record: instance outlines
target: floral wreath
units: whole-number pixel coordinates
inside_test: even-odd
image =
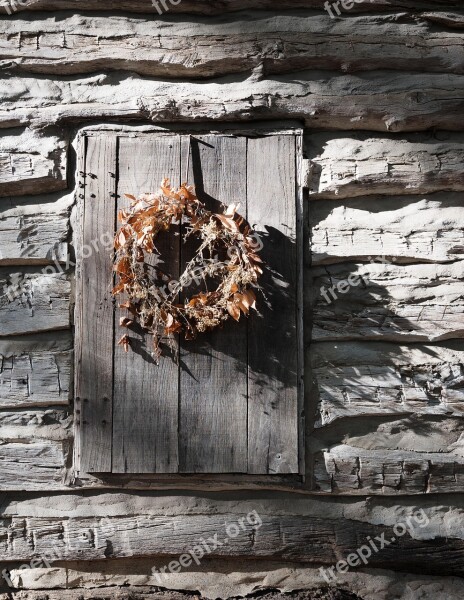
[[[261,242],[245,219],[237,213],[238,205],[230,204],[222,214],[209,211],[197,197],[193,187],[186,184],[177,189],[172,188],[169,179],[164,179],[158,194],[125,195],[130,201],[130,207],[119,211],[118,220],[121,224],[115,238],[115,270],[117,279],[112,295],[124,295],[128,298],[118,306],[131,314],[120,318],[120,327],[129,328],[135,323],[153,335],[154,358],[158,359],[161,355],[160,341],[162,337],[171,337],[175,334],[183,334],[186,340],[195,338],[198,333],[212,330],[220,326],[231,317],[238,322],[242,313],[248,315],[251,308],[256,309],[256,296],[252,288],[257,288],[263,265],[258,253],[262,246]],[[182,275],[177,279],[161,270],[162,254],[155,246],[160,233],[181,225],[184,242],[193,235],[199,238],[200,245],[193,259],[188,262]],[[194,280],[198,283],[203,282],[207,288],[207,277],[218,284],[213,291],[204,290],[188,299],[183,292]],[[128,352],[130,345],[130,338],[127,332],[118,342]],[[150,265],[145,260],[151,254]]]

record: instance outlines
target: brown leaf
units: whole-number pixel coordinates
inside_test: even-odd
[[[125,275],[130,276],[132,272],[131,273],[131,268],[129,258],[127,257],[123,257],[115,264],[114,271],[118,272],[116,273],[121,273]]]
[[[125,193],[125,197],[133,201],[137,201],[137,199],[134,195]]]
[[[248,315],[249,313],[249,308],[245,300],[245,297],[241,294],[236,293],[233,297],[233,301],[236,306],[245,314]]]
[[[220,214],[215,214],[214,216],[219,219],[225,228],[230,231],[236,233],[239,229],[237,223],[231,218],[225,216]]]
[[[229,301],[227,304],[227,309],[230,315],[237,321],[239,321],[240,317],[240,310],[238,306],[233,302]]]
[[[124,290],[125,286],[125,282],[119,282],[112,290],[112,295],[116,295],[120,293]]]
[[[127,310],[134,315],[138,314],[137,313],[135,306],[129,301],[127,301],[118,305],[120,309],[125,309]]]
[[[244,298],[243,302],[249,307],[247,308],[252,308],[256,310],[256,297],[255,293],[251,290],[246,290],[243,294],[243,298]]]
[[[131,326],[134,322],[133,320],[127,317],[120,317],[120,319],[119,323],[120,327],[125,327],[127,328]]]
[[[118,345],[123,346],[125,352],[128,352],[130,347],[130,339],[128,335],[126,334],[119,340]]]

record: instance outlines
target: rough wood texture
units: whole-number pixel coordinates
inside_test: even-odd
[[[0,200],[0,265],[39,264],[47,264],[56,261],[66,262],[68,253],[69,221],[70,206],[73,200],[72,196],[68,195],[57,198],[53,196],[41,196],[37,202],[31,202],[31,198],[12,198]]]
[[[0,413],[0,426],[2,434],[2,442],[35,442],[39,440],[50,441],[58,441],[71,440],[73,435],[72,426],[72,420],[68,411],[56,409],[42,410],[30,410],[18,411],[17,409],[11,412],[2,410]]]
[[[169,11],[175,13],[221,14],[245,9],[276,10],[300,8],[323,8],[326,0],[287,0],[284,8],[274,0],[221,0],[213,3],[209,0],[184,0],[176,4],[168,2]],[[438,10],[457,9],[461,7],[460,0],[357,0],[350,12],[355,11],[373,11],[406,10]],[[0,4],[8,15],[6,8],[10,7],[10,11],[40,11],[77,10],[82,9],[82,0],[36,0],[31,3],[21,4],[13,0],[2,0]],[[112,0],[104,7],[109,9],[158,14],[160,9],[154,3],[148,3],[144,0]],[[85,10],[101,10],[101,3],[97,0],[85,0]]]
[[[3,354],[2,347],[4,343],[0,342],[0,408],[27,408],[37,406],[50,406],[67,404],[69,399],[71,356],[70,351],[55,352],[51,351],[38,351],[13,354],[9,352]]]
[[[64,488],[65,466],[67,458],[66,451],[67,443],[58,441],[30,442],[28,443],[4,443],[0,445],[0,490],[26,490],[30,491],[41,490],[45,492]]]
[[[399,75],[386,71],[372,71],[361,76],[337,75],[332,72],[306,71],[285,76],[279,75],[269,79],[261,79],[259,75],[238,81],[227,78],[195,83],[154,81],[121,73],[99,74],[86,77],[65,77],[58,79],[43,77],[9,77],[7,82],[0,82],[3,92],[0,114],[0,126],[4,127],[32,123],[38,126],[91,119],[102,121],[117,119],[129,120],[140,119],[157,122],[230,121],[301,119],[308,127],[338,130],[405,131],[421,131],[432,128],[455,130],[464,130],[464,122],[461,118],[464,102],[461,91],[464,87],[464,75],[406,73]],[[341,97],[350,97],[350,102],[340,102]]]
[[[266,295],[273,303],[268,316],[251,335],[260,342],[248,348],[246,319],[239,325],[228,324],[221,332],[180,343],[180,362],[177,366],[169,352],[158,368],[151,355],[151,338],[137,330],[131,333],[131,350],[127,355],[121,347],[115,348],[114,365],[106,363],[113,358],[106,331],[113,331],[113,306],[110,300],[99,301],[109,293],[107,278],[112,266],[109,253],[98,253],[96,259],[83,263],[84,273],[79,276],[77,321],[79,345],[79,380],[77,386],[82,429],[87,438],[81,440],[82,452],[102,456],[101,441],[92,439],[93,428],[100,433],[112,419],[112,461],[95,467],[82,460],[83,473],[197,473],[298,474],[298,414],[297,361],[298,335],[295,294],[297,287],[297,225],[297,135],[288,133],[254,138],[238,135],[189,136],[141,133],[135,137],[120,136],[116,148],[115,133],[107,134],[113,150],[105,152],[106,134],[90,135],[87,140],[87,176],[84,212],[84,243],[88,245],[98,232],[109,230],[114,219],[114,201],[93,205],[92,195],[103,200],[114,184],[103,188],[102,163],[105,179],[108,170],[118,174],[117,192],[121,209],[127,203],[122,194],[156,191],[163,177],[170,176],[174,184],[182,179],[195,183],[200,198],[214,212],[224,211],[221,203],[244,202],[245,215],[249,196],[248,216],[264,239],[264,259],[273,269],[274,283],[266,282]],[[173,263],[163,269],[177,277],[179,248],[175,243],[165,250]],[[283,203],[279,212],[270,214],[267,197],[276,193]],[[100,395],[95,389],[95,380],[102,386],[102,372],[112,380],[112,388]],[[95,407],[91,413],[89,393],[81,391],[82,386],[90,386]],[[183,244],[180,248],[181,261],[188,258],[189,247]],[[113,337],[116,345],[122,334],[119,328]],[[108,406],[113,399],[112,417]]]
[[[410,451],[392,451],[366,450],[343,445],[339,445],[314,457],[314,488],[324,493],[341,494],[356,494],[365,495],[373,493],[393,493],[418,494],[462,491],[464,480],[464,465],[461,457],[456,454],[430,453],[418,453]]]
[[[449,265],[429,265],[425,264],[404,266],[374,263],[365,265],[345,264],[314,268],[311,293],[313,309],[313,340],[332,340],[357,339],[391,341],[436,341],[464,337],[464,328],[462,299],[463,279],[462,263],[458,261]],[[355,285],[350,285],[349,276],[354,277]],[[338,284],[342,292],[338,291]]]
[[[30,591],[17,591],[5,594],[0,593],[0,600],[198,600],[198,595],[167,590],[160,592],[158,587],[140,586],[128,587],[124,585],[123,587],[117,586],[106,586],[100,590],[77,588],[70,587],[69,589]],[[24,571],[22,577],[15,578],[15,584],[24,580]],[[352,597],[347,598],[347,600],[352,600]],[[281,600],[277,598],[274,600]],[[345,600],[341,598],[338,600]]]
[[[65,274],[53,272],[49,274],[39,273],[30,269],[25,269],[18,273],[6,268],[0,268],[0,337],[63,329],[70,328],[70,300],[71,286]],[[54,267],[48,267],[55,271]]]
[[[250,401],[248,383],[248,324],[242,316],[241,323],[227,323],[222,329],[200,337],[196,342],[181,340],[180,439],[180,471],[186,473],[247,473],[249,468],[248,460],[247,413]],[[240,213],[246,216],[248,205],[247,158],[248,139],[244,137],[208,136],[196,136],[189,139],[182,153],[182,178],[195,185],[200,198],[210,210],[223,213],[222,205],[238,204]],[[198,242],[181,246],[182,270],[195,254]],[[266,449],[259,447],[257,451],[267,453]],[[261,199],[253,196],[252,201],[256,203]],[[266,467],[259,472],[268,472]]]
[[[369,536],[373,540],[383,533],[391,541],[392,529],[365,523],[311,516],[276,516],[265,513],[258,514],[262,524],[257,532],[247,521],[245,514],[238,511],[216,515],[191,515],[178,519],[140,515],[136,517],[67,519],[14,518],[5,520],[0,532],[0,558],[7,561],[28,561],[51,553],[51,562],[78,560],[85,554],[86,560],[138,557],[154,555],[179,555],[194,548],[199,540],[217,537],[222,544],[208,554],[208,559],[224,557],[256,559],[273,558],[279,561],[288,560],[303,561],[314,564],[335,564],[340,556],[347,556]],[[443,538],[425,541],[413,538],[407,533],[370,557],[369,567],[403,568],[406,559],[410,568],[445,575],[461,575],[464,571],[464,541],[450,538],[444,543]],[[234,538],[227,539],[226,526],[237,523],[240,518],[244,518],[244,529]],[[434,562],[430,561],[430,552],[434,554]]]
[[[464,351],[460,340],[432,346],[401,345],[373,342],[368,344],[360,342],[324,343],[316,343],[311,346],[310,355],[315,382],[318,407],[315,427],[322,427],[339,419],[410,414],[464,416]]]
[[[112,458],[112,419],[114,328],[113,299],[111,295],[113,263],[110,248],[104,244],[102,236],[107,235],[111,241],[115,231],[116,207],[117,138],[113,134],[87,139],[85,151],[85,185],[83,215],[83,235],[78,244],[93,249],[90,257],[82,258],[79,265],[76,310],[76,336],[79,341],[76,353],[76,416],[80,421],[81,441],[80,468],[85,472],[111,472]]]
[[[248,352],[249,359],[248,374],[248,460],[250,473],[298,473],[299,467],[298,447],[299,423],[298,383],[299,379],[298,358],[301,332],[298,326],[298,279],[300,275],[298,265],[298,246],[301,242],[301,234],[298,230],[297,175],[297,157],[296,138],[292,136],[250,139],[248,143],[248,218],[264,245],[261,256],[269,268],[262,277],[261,285],[265,296],[261,310],[262,318],[250,320]]]
[[[368,261],[377,257],[394,258],[396,263],[429,262],[449,262],[461,259],[464,253],[464,209],[462,193],[438,193],[436,194],[417,197],[400,196],[386,197],[382,196],[330,202],[324,200],[312,202],[309,207],[309,225],[311,229],[311,259],[313,265],[329,264],[350,261]]]
[[[393,20],[391,16],[363,16],[334,20],[325,12],[306,11],[295,14],[243,13],[226,22],[222,17],[207,20],[203,18],[189,19],[188,23],[154,17],[82,15],[62,13],[49,17],[45,14],[38,27],[36,14],[9,19],[0,24],[0,63],[17,72],[65,75],[90,73],[102,70],[122,70],[135,72],[145,76],[175,78],[200,78],[247,72],[259,68],[264,75],[310,69],[326,69],[347,72],[387,69],[464,73],[464,42],[460,31],[438,30],[436,26],[414,16],[401,15],[400,19]],[[434,22],[444,21],[437,16]],[[152,41],[156,32],[156,46]],[[444,18],[447,27],[450,19]]]
[[[308,138],[308,150],[311,162],[310,194],[315,198],[338,199],[377,194],[421,194],[447,190],[464,191],[464,177],[462,167],[464,156],[464,137],[460,134],[451,134],[445,131],[426,135],[416,134],[410,135],[402,139],[388,137],[374,138],[366,134],[342,136],[335,136],[328,134],[317,134]]]
[[[158,367],[151,356],[153,339],[139,329],[130,332],[131,350],[127,354],[121,346],[115,348],[113,399],[113,473],[178,473],[179,462],[178,439],[179,399],[179,369],[171,355],[161,357]],[[173,185],[179,185],[181,178],[180,152],[182,147],[179,135],[164,137],[148,136],[140,138],[119,138],[118,167],[118,179],[119,208],[127,207],[128,201],[124,194],[156,193],[164,177],[170,177]],[[168,260],[160,268],[176,277],[179,267],[179,238],[174,238],[172,245],[160,236],[161,245],[156,245]],[[118,341],[126,331],[116,326],[114,342]],[[124,314],[118,311],[117,318]]]
[[[425,12],[421,14],[421,17],[431,22],[440,24],[453,29],[453,28],[460,29],[464,28],[464,12],[449,12]]]
[[[52,134],[44,135],[30,129],[23,130],[7,130],[3,132],[0,141],[0,196],[6,196],[10,194],[35,194],[64,189],[67,185],[66,178],[67,143]]]
[[[189,586],[190,582],[183,573],[166,575],[165,590],[159,591],[158,582],[154,575],[150,575],[153,562],[145,559],[130,559],[125,561],[125,568],[121,571],[120,561],[99,561],[91,563],[71,564],[68,569],[59,568],[27,570],[11,569],[12,579],[22,589],[6,598],[0,595],[0,600],[193,600],[222,597],[227,598],[245,597],[250,598],[262,597],[266,600],[307,600],[312,597],[321,600],[391,600],[391,594],[395,593],[396,600],[411,600],[411,591],[423,600],[447,600],[461,598],[464,591],[462,579],[456,577],[410,574],[381,569],[358,569],[338,575],[336,583],[327,589],[317,565],[305,566],[284,566],[277,562],[262,562],[258,564],[249,561],[234,565],[233,572],[229,572],[224,560],[207,561],[210,571],[197,571],[192,575],[197,591],[192,595]],[[258,581],[263,583],[257,593],[255,585]],[[163,566],[158,560],[156,566]],[[119,566],[120,574],[115,573]]]

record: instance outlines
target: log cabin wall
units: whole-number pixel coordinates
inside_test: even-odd
[[[168,10],[146,0],[39,0],[28,2],[3,1],[0,42],[1,77],[0,116],[0,476],[2,600],[223,597],[318,593],[320,598],[456,600],[464,595],[464,499],[463,410],[464,396],[463,240],[464,206],[464,14],[458,1],[362,0],[332,19],[320,0],[241,0],[165,2]],[[80,192],[79,143],[88,126],[136,131],[170,126],[219,128],[224,124],[250,128],[261,124],[304,128],[306,229],[306,483],[304,489],[249,482],[244,488],[228,476],[209,481],[186,477],[175,483],[135,477],[106,480],[77,474],[73,390],[74,235],[80,224],[75,202]],[[255,510],[263,524],[256,533],[245,532],[208,552],[199,563],[159,579],[154,571]],[[371,555],[366,564],[343,573],[328,584],[318,569],[330,567],[376,536],[391,539],[393,527],[420,511],[428,520]]]

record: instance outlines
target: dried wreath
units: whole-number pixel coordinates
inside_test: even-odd
[[[172,188],[169,179],[164,179],[158,194],[126,195],[130,202],[130,208],[119,210],[118,221],[122,224],[115,237],[115,267],[117,282],[112,292],[114,296],[125,294],[128,299],[118,306],[131,314],[120,318],[120,327],[130,328],[135,322],[153,336],[154,355],[157,360],[161,356],[160,339],[182,332],[186,339],[194,339],[198,334],[218,327],[231,317],[238,322],[242,313],[248,315],[251,308],[256,308],[256,296],[252,288],[257,287],[259,277],[262,273],[262,261],[258,255],[256,235],[244,218],[237,213],[237,205],[226,206],[223,215],[209,211],[197,197],[193,187],[186,184],[177,189]],[[198,236],[200,244],[195,256],[188,262],[183,273],[178,280],[161,270],[162,254],[155,246],[160,233],[183,224],[184,241],[192,236]],[[179,302],[179,296],[191,283],[192,279],[201,280],[207,288],[207,277],[218,283],[214,291],[205,290]],[[118,343],[128,352],[130,345],[130,337],[125,333]],[[148,255],[153,255],[147,264]],[[228,260],[219,260],[226,255]]]

